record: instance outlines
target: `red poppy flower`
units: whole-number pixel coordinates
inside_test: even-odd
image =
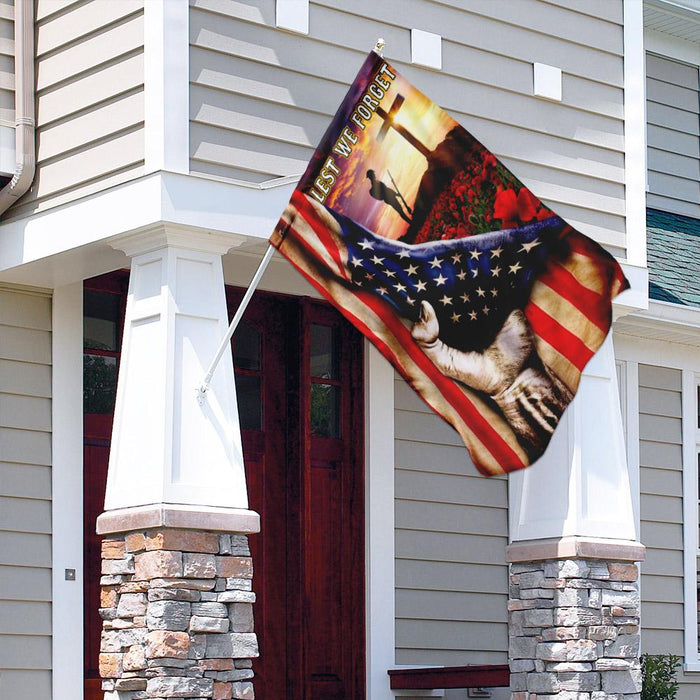
[[[517,199],[518,215],[523,223],[528,222],[536,216],[537,209],[539,205],[539,200],[529,191],[524,187],[519,191]]]

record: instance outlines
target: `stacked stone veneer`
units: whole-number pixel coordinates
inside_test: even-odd
[[[246,536],[171,529],[159,529],[111,536],[102,541],[101,609],[103,625],[99,666],[105,700],[137,700],[147,698],[181,698],[250,699],[254,697],[250,659],[258,655],[257,640],[253,630],[252,564]]]
[[[640,605],[637,567],[633,563],[570,559],[511,564],[509,612],[509,648],[512,700],[534,700],[542,698],[558,698],[562,700],[638,700],[641,689],[641,675],[639,659],[640,629]]]

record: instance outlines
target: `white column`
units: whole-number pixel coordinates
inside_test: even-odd
[[[612,342],[610,336],[585,369],[577,395],[565,413],[546,453],[537,463],[528,469],[510,475],[510,530],[512,543],[548,540],[560,547],[569,542],[569,549],[560,554],[576,555],[575,541],[584,538],[592,546],[599,540],[601,545],[610,544],[612,540],[634,542],[637,536],[631,496]]]
[[[221,257],[236,242],[231,236],[181,231],[164,225],[160,230],[133,235],[113,244],[132,258],[105,504],[105,512],[97,523],[100,532],[115,531],[126,526],[109,511],[129,509],[129,527],[166,525],[244,531],[257,530],[257,515],[249,512],[230,347],[224,355],[201,406],[195,392],[228,326]],[[234,510],[244,519],[238,525],[225,528],[220,519]],[[181,521],[194,510],[199,514],[194,522]],[[147,519],[134,520],[134,509]]]

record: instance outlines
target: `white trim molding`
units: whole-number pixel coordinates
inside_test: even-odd
[[[83,283],[76,283],[69,286],[55,289],[53,296],[52,331],[52,682],[54,698],[83,698],[83,692],[83,412]],[[75,580],[66,580],[65,569],[75,569]]]
[[[144,5],[144,84],[145,106],[145,173],[161,170],[183,173],[189,172],[189,3],[184,1],[160,0],[148,0]]]
[[[366,627],[367,697],[371,700],[382,700],[391,697],[387,670],[395,665],[395,581],[394,480],[394,369],[369,342],[365,340],[365,438],[366,470]]]
[[[639,0],[624,0],[624,78],[625,174],[626,237],[627,262],[640,266],[646,266],[647,261],[646,248],[646,108],[644,34],[643,27],[643,6]]]

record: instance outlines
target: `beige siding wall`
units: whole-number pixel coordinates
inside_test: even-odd
[[[0,126],[15,127],[14,90],[14,0],[0,0]]]
[[[697,66],[692,66],[652,54],[647,54],[647,109],[648,167],[649,191],[647,199],[649,207],[700,218],[700,166],[699,75]]]
[[[304,37],[275,29],[275,0],[251,3],[234,0],[191,0],[190,37],[191,171],[257,182],[282,175],[300,175],[363,59],[379,34],[387,40],[387,58],[406,76],[500,156],[538,194],[570,222],[623,256],[625,246],[623,121],[622,2],[618,0],[534,2],[490,2],[486,0],[412,0],[402,3],[361,0],[338,7],[334,0],[311,0],[309,37]],[[414,27],[443,35],[443,71],[437,72],[410,65],[410,29]],[[553,103],[532,97],[532,62],[541,62],[562,68],[564,102]]]
[[[681,397],[681,372],[677,370],[640,364],[639,369],[640,447],[641,539],[647,548],[646,560],[642,565],[641,593],[642,597],[642,639],[643,651],[653,654],[683,654],[683,511]],[[696,700],[700,695],[700,678],[695,674],[681,674],[678,700]]]
[[[424,404],[402,379],[397,377],[395,384],[396,471],[395,476],[396,594],[396,664],[459,665],[470,663],[507,663],[507,624],[508,568],[504,561],[507,541],[507,480],[500,478],[485,479],[476,472],[457,434]]]
[[[61,204],[143,175],[144,154],[143,47],[144,41],[143,0],[37,0],[36,34],[37,108],[37,174],[31,189],[10,212],[10,218]]]
[[[26,698],[29,691],[32,698],[48,700],[51,696],[51,453],[50,444],[51,410],[51,299],[46,295],[14,290],[0,286],[0,698]]]

